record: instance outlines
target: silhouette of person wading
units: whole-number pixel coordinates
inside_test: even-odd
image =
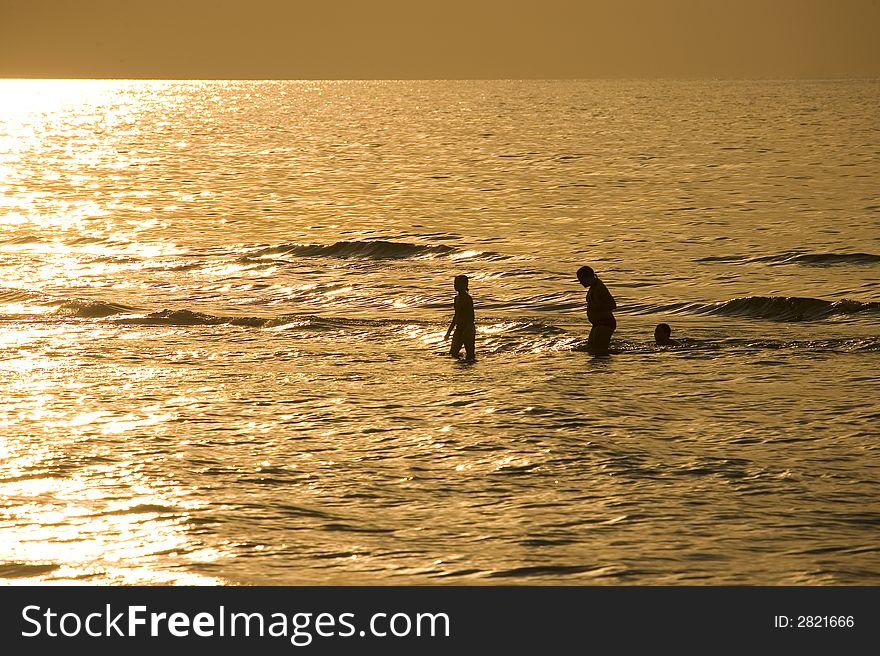
[[[450,355],[454,357],[459,357],[462,346],[465,347],[467,360],[471,361],[475,359],[475,320],[473,300],[468,291],[468,277],[464,275],[459,275],[454,278],[454,288],[458,293],[454,301],[454,314],[444,339],[448,339],[453,332]]]
[[[587,351],[596,354],[607,354],[611,337],[617,325],[613,312],[616,307],[616,302],[604,283],[598,278],[592,268],[588,266],[584,266],[577,270],[577,277],[579,281],[588,291],[586,296],[587,316],[592,326],[587,345]]]

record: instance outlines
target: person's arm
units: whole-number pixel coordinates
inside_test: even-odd
[[[456,316],[454,315],[444,338],[444,340],[448,340],[456,324]]]
[[[447,340],[452,332],[457,322],[459,308],[458,307],[458,297],[455,298],[454,305],[454,313],[448,329],[444,338],[444,340]]]

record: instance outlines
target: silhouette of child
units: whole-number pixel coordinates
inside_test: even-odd
[[[654,333],[655,342],[657,345],[668,346],[680,346],[679,342],[671,338],[671,327],[665,323],[661,323],[656,326]]]
[[[579,281],[588,291],[586,296],[587,316],[592,326],[587,345],[587,350],[595,354],[607,354],[611,337],[617,325],[613,312],[616,307],[616,302],[604,283],[600,280],[591,267],[583,265],[576,274]]]
[[[468,277],[464,275],[459,275],[454,278],[454,288],[458,293],[454,300],[454,315],[445,336],[444,340],[449,339],[450,333],[453,333],[450,351],[450,356],[459,357],[462,346],[466,347],[466,360],[475,360],[475,321],[473,300],[468,291]]]

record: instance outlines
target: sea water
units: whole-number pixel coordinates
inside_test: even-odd
[[[113,584],[880,584],[880,402],[880,83],[873,81],[378,81],[274,82],[6,81],[0,91],[0,581]],[[617,300],[618,328],[605,358],[586,353],[585,293],[574,271],[591,265]],[[451,318],[454,275],[468,274],[478,325],[476,363],[451,359],[443,337]],[[680,347],[655,347],[652,328],[669,322]]]

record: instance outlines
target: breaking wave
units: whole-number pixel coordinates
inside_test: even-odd
[[[457,251],[448,245],[430,245],[401,242],[378,241],[340,241],[330,245],[289,243],[260,249],[247,254],[246,258],[257,258],[278,255],[290,255],[300,257],[317,257],[347,259],[358,258],[381,260],[448,255]]]
[[[753,296],[712,303],[679,303],[663,305],[634,305],[625,309],[632,314],[666,313],[698,314],[750,318],[789,322],[822,320],[834,316],[849,316],[859,314],[880,312],[880,302],[865,302],[847,299],[836,301],[801,297]]]
[[[773,265],[787,265],[824,266],[843,264],[875,264],[880,263],[880,255],[865,253],[813,253],[789,252],[782,254],[751,259],[750,262],[761,262]]]
[[[56,312],[60,315],[78,318],[102,318],[120,314],[135,312],[137,309],[130,306],[126,306],[121,304],[97,301],[73,300],[61,303]]]
[[[12,246],[34,244],[39,243],[43,243],[43,240],[39,237],[35,235],[25,235],[17,237],[0,240],[0,246],[4,246],[7,245]]]
[[[736,316],[766,319],[777,321],[808,321],[819,320],[838,315],[853,315],[868,312],[880,312],[880,302],[863,302],[846,299],[834,302],[820,299],[799,297],[772,297],[754,296],[734,299],[725,302],[710,304],[694,309],[694,313],[727,316]]]

